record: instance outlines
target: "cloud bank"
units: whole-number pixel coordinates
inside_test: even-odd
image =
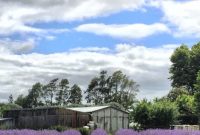
[[[1,66],[0,74],[1,78],[0,82],[1,90],[0,88],[1,101],[7,101],[8,96],[11,92],[15,97],[20,94],[26,94],[31,85],[37,81],[45,83],[54,78],[68,78],[71,83],[77,83],[85,90],[91,78],[95,76],[102,70],[108,70],[110,74],[116,70],[121,70],[125,72],[128,76],[136,81],[140,86],[140,92],[137,98],[143,98],[145,97],[150,99],[156,96],[161,96],[168,92],[170,88],[170,84],[167,78],[169,77],[168,70],[170,65],[169,58],[173,50],[171,47],[149,48],[142,46],[135,46],[127,44],[117,44],[114,51],[110,52],[106,48],[98,49],[93,48],[80,51],[70,51],[65,53],[43,54],[35,53],[18,55],[13,53],[0,53],[0,68]]]
[[[101,24],[95,23],[97,24],[83,24],[79,26],[76,28],[75,29],[80,32],[86,32],[93,33],[99,35],[105,35],[110,36],[115,38],[130,39],[136,39],[145,38],[145,37],[153,35],[153,34],[164,33],[164,32],[169,33],[170,31],[164,24],[158,23],[148,25],[144,24],[115,24],[109,25]]]

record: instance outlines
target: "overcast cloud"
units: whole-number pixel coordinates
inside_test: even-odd
[[[110,71],[121,70],[125,72],[128,76],[136,81],[140,86],[140,92],[139,97],[145,97],[150,98],[153,96],[158,96],[162,93],[167,93],[170,88],[169,81],[167,81],[167,77],[169,77],[168,70],[170,64],[169,59],[173,49],[168,47],[153,48],[149,48],[142,46],[134,46],[127,44],[118,44],[112,53],[108,52],[108,49],[95,49],[93,47],[91,52],[89,49],[76,52],[77,51],[72,51],[64,53],[60,53],[50,54],[47,55],[35,53],[19,55],[8,53],[0,54],[0,74],[1,78],[0,83],[1,88],[0,91],[1,95],[6,95],[0,98],[6,102],[8,93],[12,93],[15,97],[20,94],[26,94],[31,85],[37,81],[45,83],[51,79],[58,77],[59,78],[68,78],[71,83],[77,83],[85,90],[91,78],[95,76],[102,70],[106,70]],[[105,50],[106,52],[102,51]]]
[[[163,96],[170,90],[169,71],[170,63],[169,58],[175,47],[181,44],[177,38],[200,38],[200,15],[199,0],[178,1],[172,0],[0,0],[0,82],[0,101],[7,101],[8,95],[12,93],[15,97],[21,94],[27,94],[28,90],[34,83],[39,82],[45,83],[54,78],[68,78],[72,84],[75,83],[79,84],[83,90],[85,90],[91,78],[98,74],[102,70],[108,70],[110,74],[116,70],[122,70],[140,85],[140,92],[137,97],[141,99],[145,97],[150,99],[157,96]],[[84,32],[94,34],[102,38],[106,35],[106,38],[117,39],[113,42],[114,48],[110,48],[103,44],[102,47],[90,46],[92,44],[84,45],[87,47],[70,48],[64,52],[45,53],[45,54],[39,52],[46,51],[48,43],[56,39],[56,34],[68,33],[73,34],[72,40],[78,32],[80,37]],[[100,17],[107,17],[124,11],[134,13],[138,11],[145,13],[149,7],[158,9],[160,19],[153,18],[150,22],[151,17],[147,18],[146,22],[128,23],[109,23],[101,21],[84,22],[85,20],[94,19]],[[176,41],[177,44],[160,45],[148,47],[148,44],[137,45],[133,45],[135,40],[149,38],[153,35],[157,35],[163,32],[167,36],[173,36],[165,38],[163,37],[151,40],[150,41],[163,41],[171,43],[169,39]],[[77,23],[70,28],[64,27],[57,28],[57,27],[48,28],[53,24],[66,23],[72,23],[75,22]],[[41,40],[45,40],[47,44],[43,45],[44,48],[37,52],[33,50]],[[40,23],[47,24],[52,23],[49,27],[35,27]],[[126,44],[119,44],[119,43],[132,40]],[[23,35],[20,40],[17,39],[19,35]],[[56,43],[62,44],[62,41]],[[111,41],[106,39],[104,41]],[[88,36],[82,37],[83,39]],[[78,36],[75,40],[78,40]]]

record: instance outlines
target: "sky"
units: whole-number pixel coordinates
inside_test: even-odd
[[[175,48],[183,44],[191,46],[199,42],[200,34],[200,0],[103,0],[16,0],[0,0],[0,88],[0,102],[7,102],[11,93],[15,98],[20,94],[26,95],[30,87],[37,82],[46,83],[54,78],[68,78],[71,84],[77,83],[81,87],[83,91],[87,89],[88,82],[102,70],[107,70],[110,75],[117,70],[121,70],[140,85],[140,91],[137,96],[138,99],[146,98],[151,99],[157,97],[161,97],[167,94],[171,88],[169,79],[170,57]]]

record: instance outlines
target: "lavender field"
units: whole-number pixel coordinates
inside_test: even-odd
[[[134,131],[130,129],[122,129],[118,131],[113,135],[200,135],[200,131],[193,131],[175,130],[158,130],[160,129],[154,130],[147,130],[139,132]],[[0,130],[0,135],[80,135],[82,134],[78,131],[74,130],[68,130],[63,132],[59,132],[52,130],[44,130],[38,131],[32,130],[28,130],[24,129],[26,130]],[[91,135],[110,135],[105,132],[105,131],[101,129],[97,129],[92,132]]]

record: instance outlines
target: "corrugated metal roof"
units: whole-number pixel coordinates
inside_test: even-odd
[[[13,119],[11,118],[0,118],[0,121],[11,120]]]
[[[78,107],[70,108],[66,108],[74,111],[76,111],[86,113],[94,112],[98,110],[100,110],[111,106],[94,106],[92,107]]]

